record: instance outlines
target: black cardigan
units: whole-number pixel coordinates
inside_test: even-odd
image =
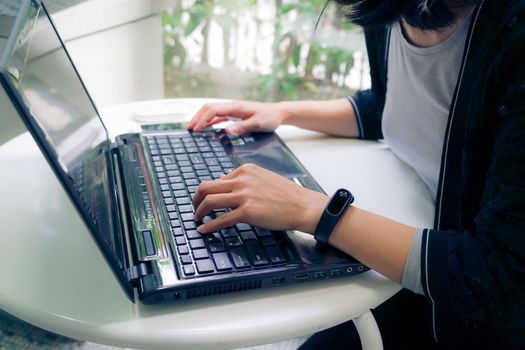
[[[437,197],[434,228],[424,230],[421,263],[422,288],[432,305],[434,335],[439,343],[450,346],[471,348],[476,345],[482,348],[525,347],[525,1],[511,0],[485,0],[475,11],[466,43],[464,56],[449,115],[444,143]],[[385,102],[387,74],[387,59],[390,28],[365,30],[366,40],[371,69],[372,89],[358,93],[350,99],[356,112],[361,137],[367,139],[382,139],[381,118]]]

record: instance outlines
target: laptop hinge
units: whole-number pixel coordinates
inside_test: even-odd
[[[146,263],[140,263],[140,264],[132,266],[126,270],[128,279],[128,281],[133,283],[135,282],[142,277],[150,274],[148,266]]]

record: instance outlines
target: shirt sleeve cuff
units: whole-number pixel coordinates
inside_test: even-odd
[[[418,294],[424,295],[421,280],[421,261],[422,241],[423,233],[424,229],[418,228],[415,233],[412,242],[411,246],[405,266],[401,282],[402,286]]]

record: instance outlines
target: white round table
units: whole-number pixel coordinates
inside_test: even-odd
[[[0,190],[3,199],[0,221],[4,224],[0,236],[0,308],[25,321],[53,332],[79,339],[116,346],[151,349],[225,349],[269,343],[311,334],[351,319],[355,320],[366,348],[381,348],[379,333],[369,310],[378,306],[398,291],[401,286],[372,271],[350,278],[314,282],[265,290],[250,291],[157,305],[134,304],[128,300],[78,214],[30,135],[24,133],[0,145]],[[292,127],[282,127],[277,131],[328,194],[341,186],[351,189],[357,199],[354,205],[412,225],[426,227],[432,222],[434,209],[430,195],[415,172],[394,156],[387,146],[381,143],[330,137]],[[101,112],[112,135],[139,129],[136,120],[162,120],[171,110],[172,118],[188,118],[205,101],[201,99],[180,99],[135,103],[112,107]]]

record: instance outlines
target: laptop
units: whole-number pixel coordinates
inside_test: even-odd
[[[217,179],[245,162],[255,163],[281,174],[300,185],[318,191],[323,190],[275,133],[256,133],[232,138],[220,129],[194,133],[183,130],[157,130],[121,135],[110,141],[107,130],[45,8],[40,1],[24,0],[21,5],[0,61],[0,82],[84,221],[126,294],[133,301],[139,300],[147,304],[307,282],[354,275],[369,270],[366,266],[334,248],[320,247],[310,235],[298,232],[275,232],[241,223],[208,235],[202,235],[196,231],[197,224],[193,219],[192,197],[201,181]],[[211,218],[224,214],[229,208],[211,212]]]

